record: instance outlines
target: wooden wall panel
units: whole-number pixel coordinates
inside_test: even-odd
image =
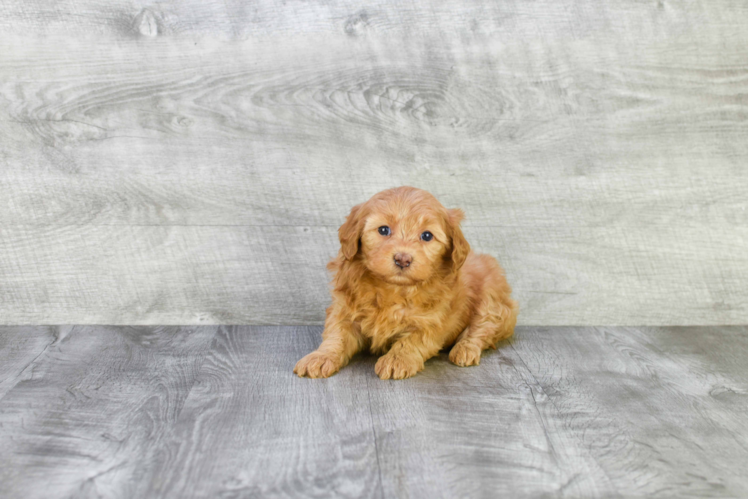
[[[735,324],[748,320],[748,168],[748,31],[748,8],[738,2],[582,2],[426,2],[409,3],[295,2],[4,2],[0,10],[0,323],[45,323],[179,324],[190,323],[318,324],[328,299],[324,264],[336,251],[335,231],[350,207],[384,188],[406,184],[430,190],[447,205],[466,209],[466,231],[475,248],[500,257],[522,305],[522,324]]]
[[[329,297],[325,263],[338,249],[336,229],[325,227],[240,226],[76,226],[3,229],[0,266],[3,319],[9,323],[190,324],[322,324]],[[475,250],[500,255],[521,306],[523,324],[559,321],[571,324],[634,324],[738,323],[745,320],[746,305],[731,301],[744,294],[744,284],[748,282],[747,257],[740,244],[748,237],[748,230],[739,231],[729,239],[716,241],[713,232],[693,230],[646,230],[546,228],[542,233],[509,227],[469,227],[465,231]],[[703,262],[701,255],[714,253],[714,261]],[[682,246],[682,240],[695,241],[698,245]]]

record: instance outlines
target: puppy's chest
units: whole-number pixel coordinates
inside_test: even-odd
[[[363,334],[373,340],[373,345],[387,344],[389,340],[394,339],[405,333],[423,328],[438,311],[433,305],[401,296],[387,297],[379,295],[372,298],[366,302],[359,304],[357,318]]]

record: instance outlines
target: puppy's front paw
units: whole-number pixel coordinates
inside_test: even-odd
[[[389,353],[379,358],[375,366],[375,373],[382,379],[402,379],[412,377],[423,369],[424,365],[423,360],[415,354],[411,355],[400,353]]]
[[[481,349],[477,346],[469,342],[462,341],[454,345],[449,354],[449,360],[453,363],[459,366],[464,367],[475,365],[480,365]]]
[[[301,359],[295,366],[294,371],[299,377],[320,378],[327,378],[334,374],[341,368],[341,364],[339,358],[324,352],[314,351]]]

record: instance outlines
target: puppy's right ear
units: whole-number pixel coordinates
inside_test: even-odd
[[[364,222],[363,213],[363,203],[353,207],[344,224],[340,226],[338,233],[342,252],[346,259],[352,260],[358,252],[359,248],[359,244]]]
[[[454,271],[459,270],[465,262],[470,251],[470,247],[461,230],[460,223],[464,218],[464,212],[460,209],[448,209],[448,221],[451,232],[451,241],[452,245],[451,258]]]

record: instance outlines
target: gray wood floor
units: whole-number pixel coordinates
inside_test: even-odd
[[[300,379],[291,374],[296,359],[315,347],[321,336],[318,327],[167,327],[52,326],[0,328],[0,497],[326,496],[357,497],[592,496],[723,497],[748,496],[748,327],[615,328],[573,327],[519,328],[515,339],[486,355],[479,367],[457,368],[443,355],[427,363],[426,371],[408,381],[380,381],[373,372],[374,358],[363,356],[328,381]]]

